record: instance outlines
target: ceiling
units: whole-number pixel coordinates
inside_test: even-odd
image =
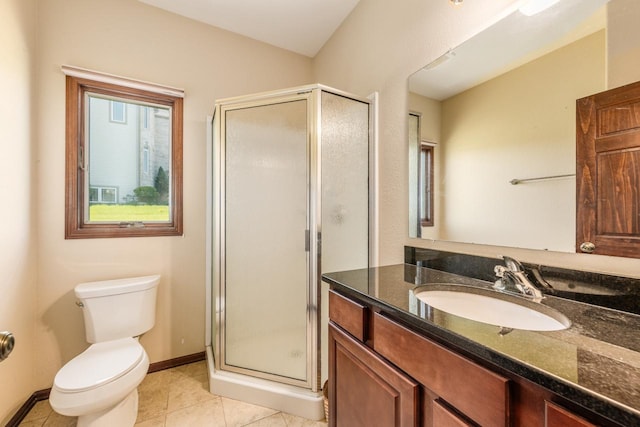
[[[138,0],[144,3],[245,36],[313,58],[357,4],[360,0],[178,0]]]

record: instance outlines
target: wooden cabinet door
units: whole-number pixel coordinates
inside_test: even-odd
[[[433,427],[472,427],[472,424],[463,419],[444,404],[439,400],[435,400],[432,407],[433,409]]]
[[[555,404],[547,401],[545,401],[545,427],[596,427],[596,425],[589,422],[578,416]]]
[[[640,258],[640,82],[639,82],[577,100],[576,145],[577,162],[576,169],[577,194],[576,243],[577,252]]]
[[[416,427],[418,420],[419,385],[369,349],[330,323],[329,328],[329,427],[361,427],[383,426]]]
[[[374,350],[388,361],[401,369],[425,387],[479,425],[492,427],[509,426],[511,411],[510,380],[460,355],[384,316],[377,313],[373,317],[373,336]]]

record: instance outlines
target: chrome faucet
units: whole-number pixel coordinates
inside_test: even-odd
[[[508,287],[512,287],[516,288],[518,292],[529,298],[537,302],[541,301],[544,297],[542,293],[532,282],[527,276],[525,271],[521,263],[512,257],[502,256],[506,266],[498,265],[493,268],[498,278],[494,284],[494,288],[500,290],[509,291]]]

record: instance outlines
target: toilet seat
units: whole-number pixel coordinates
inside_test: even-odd
[[[131,371],[146,356],[143,348],[135,338],[125,338],[123,339],[93,344],[89,348],[62,367],[53,381],[57,389],[63,392],[80,392],[103,386],[107,383],[115,380]]]
[[[149,359],[143,348],[135,338],[127,338],[121,340],[117,340],[95,344],[72,360],[67,363],[57,374],[49,397],[49,402],[55,411],[65,416],[83,416],[105,410],[116,405],[132,393],[137,393],[136,389],[146,376],[149,366]],[[116,366],[122,368],[118,373]]]

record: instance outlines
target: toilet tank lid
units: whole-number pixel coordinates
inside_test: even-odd
[[[142,291],[155,287],[159,284],[160,275],[152,275],[148,276],[118,279],[102,281],[87,282],[79,284],[74,288],[76,297],[81,298],[92,298],[110,295],[114,295]]]

